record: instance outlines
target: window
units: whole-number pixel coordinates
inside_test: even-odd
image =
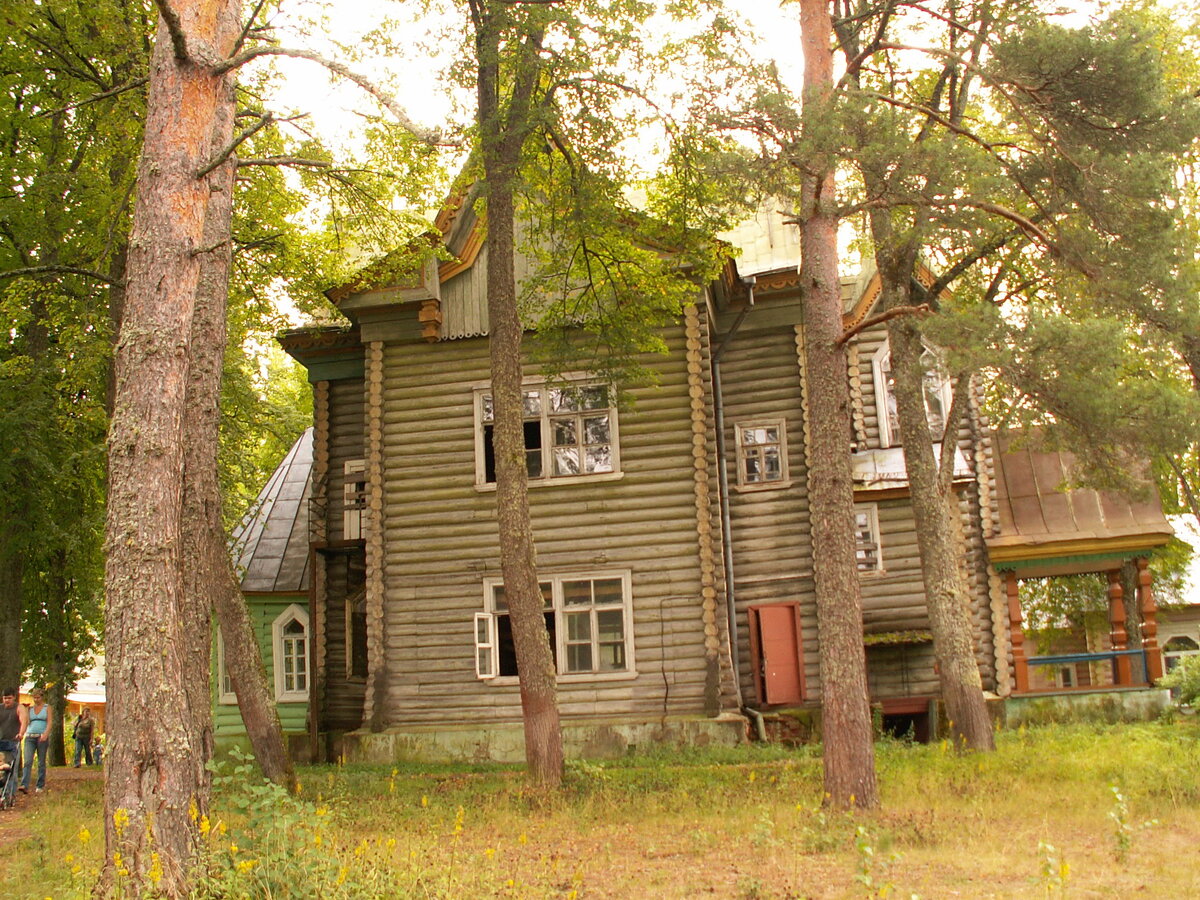
[[[1165,672],[1170,672],[1180,664],[1185,657],[1200,655],[1200,644],[1189,636],[1178,635],[1170,638],[1162,647],[1163,663]]]
[[[226,667],[224,642],[219,627],[216,640],[217,651],[218,703],[224,705],[236,704],[237,700],[228,671]]]
[[[882,571],[882,555],[879,537],[878,513],[876,504],[855,505],[856,558],[859,572],[864,574]]]
[[[293,604],[277,617],[272,625],[276,700],[282,702],[307,701],[309,692],[308,645],[308,615],[300,606]]]
[[[346,676],[349,680],[364,681],[368,674],[368,640],[366,588],[362,587],[345,599]]]
[[[952,399],[952,386],[949,378],[943,373],[940,361],[932,350],[926,347],[922,354],[921,361],[925,374],[923,382],[924,403],[931,436],[934,441],[942,441],[946,428],[946,419]],[[900,433],[891,364],[890,348],[885,343],[877,352],[873,361],[874,378],[881,448],[900,445]]]
[[[557,671],[562,678],[594,678],[633,673],[630,577],[628,573],[555,575],[540,582],[545,619]],[[482,679],[517,676],[516,656],[508,607],[503,585],[497,582],[485,582],[485,611],[475,615],[475,644],[477,676]]]
[[[745,488],[778,487],[788,484],[786,449],[786,429],[784,420],[753,423],[739,423],[736,427],[737,461],[738,467],[738,486]]]
[[[528,386],[524,392],[524,434],[528,477],[539,482],[565,478],[602,476],[619,472],[616,411],[610,404],[609,388],[602,385],[581,383],[555,386]],[[476,391],[477,451],[477,484],[493,484],[496,479],[492,396],[484,388]]]
[[[343,538],[347,540],[357,540],[363,538],[363,524],[366,507],[366,488],[365,461],[360,459],[346,461],[344,468],[345,480],[343,490]]]

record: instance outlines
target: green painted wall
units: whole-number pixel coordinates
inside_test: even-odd
[[[265,662],[270,691],[274,692],[274,678],[272,644],[272,623],[290,605],[295,604],[308,611],[308,599],[305,594],[293,595],[248,595],[247,600],[262,656]],[[219,688],[216,645],[215,640],[212,661],[212,690],[215,734],[218,739],[244,735],[245,731],[237,705],[218,703]],[[306,732],[307,702],[276,704],[284,733],[301,733]]]

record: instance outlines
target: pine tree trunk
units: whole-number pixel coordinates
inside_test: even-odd
[[[110,479],[107,530],[106,637],[108,688],[105,809],[106,863],[97,892],[103,896],[117,892],[115,854],[128,874],[123,890],[126,895],[152,889],[158,897],[185,897],[198,834],[193,813],[207,804],[206,748],[196,723],[204,718],[191,684],[203,654],[196,647],[209,639],[193,629],[198,617],[185,590],[181,557],[185,418],[192,319],[199,280],[209,194],[221,176],[196,177],[211,157],[214,122],[231,99],[227,79],[177,56],[167,27],[160,19],[151,65],[145,131],[128,261],[126,303],[116,354],[115,408],[109,436]],[[186,0],[172,5],[189,43],[219,55],[231,49],[238,11],[235,4]]]
[[[257,637],[226,546],[218,470],[221,383],[227,339],[226,318],[232,251],[231,238],[236,157],[232,157],[209,176],[210,192],[206,215],[204,247],[193,322],[185,436],[185,589],[195,602],[189,605],[196,633],[211,634],[211,613],[215,610],[225,646],[225,663],[253,751],[265,776],[295,792],[296,779],[263,663]],[[203,664],[205,677],[196,681],[195,702],[203,700],[206,713],[197,724],[211,749],[210,681],[207,676],[212,644],[206,640],[197,644],[195,666]],[[214,156],[229,144],[234,132],[235,100],[232,80],[227,84],[228,96],[215,121],[211,146]]]
[[[536,554],[529,511],[524,432],[521,349],[522,329],[517,310],[514,262],[515,238],[514,187],[524,139],[528,128],[530,83],[519,79],[508,100],[505,117],[500,115],[499,18],[507,14],[501,5],[485,7],[475,17],[478,72],[479,117],[487,210],[489,347],[491,368],[500,561],[513,635],[520,684],[527,764],[534,783],[547,788],[557,787],[563,775],[564,759],[554,663],[536,570]]]
[[[977,750],[994,750],[994,737],[975,654],[970,592],[963,565],[965,549],[957,501],[950,478],[939,478],[938,462],[935,458],[924,400],[924,347],[913,317],[897,317],[888,322],[892,374],[905,463],[917,533],[927,606],[942,697],[956,746]],[[876,254],[882,282],[882,308],[913,305],[910,287],[917,254],[911,248],[888,256],[887,235],[876,232]],[[947,421],[944,440],[957,441],[957,423]],[[889,214],[882,212],[871,218],[883,218]]]
[[[800,276],[804,318],[805,373],[808,391],[809,485],[810,515],[819,634],[826,803],[839,807],[875,807],[878,803],[862,624],[861,596],[856,562],[853,496],[848,440],[852,430],[846,353],[838,341],[843,330],[837,248],[836,190],[831,159],[805,174],[802,195],[801,269]],[[805,64],[805,114],[813,122],[827,102],[832,90],[831,24],[827,0],[801,0],[800,14]]]
[[[19,688],[22,674],[21,632],[24,598],[23,590],[24,558],[17,545],[19,524],[16,516],[6,512],[4,525],[0,530],[0,688]]]

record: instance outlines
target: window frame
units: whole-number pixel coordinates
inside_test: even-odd
[[[552,416],[549,411],[547,391],[564,386],[581,389],[603,387],[608,393],[609,446],[611,457],[611,471],[562,475],[545,474],[528,477],[528,485],[533,488],[555,485],[616,480],[623,477],[621,465],[618,407],[613,403],[614,387],[587,375],[574,373],[553,382],[537,377],[525,377],[522,382],[522,392],[530,393],[536,390],[541,394],[540,410],[541,464],[543,473],[551,472],[553,467]],[[472,403],[474,424],[475,463],[475,488],[480,491],[494,491],[496,482],[487,480],[485,429],[484,402],[492,393],[491,382],[473,385]]]
[[[555,617],[554,652],[557,682],[561,684],[632,680],[637,677],[633,616],[632,575],[630,570],[596,570],[589,569],[550,573],[539,572],[539,582],[551,584],[551,604],[546,611]],[[602,581],[620,580],[622,597],[621,607],[625,669],[609,671],[566,672],[568,638],[565,613],[572,611],[565,608],[562,584],[573,581]],[[474,614],[472,620],[472,645],[474,649],[476,677],[483,682],[500,686],[519,684],[518,675],[500,675],[498,618],[508,613],[495,607],[495,588],[503,586],[503,578],[486,578],[483,582],[483,610]],[[594,657],[599,644],[597,628],[593,627],[591,642]],[[594,603],[587,607],[592,613],[593,626],[598,608]],[[599,607],[600,611],[616,608],[606,605]]]
[[[295,702],[307,702],[310,695],[312,675],[311,660],[311,632],[309,615],[305,609],[298,604],[293,603],[281,612],[272,622],[272,659],[276,702],[284,703]],[[284,630],[291,621],[297,621],[304,629],[303,643],[304,677],[304,690],[286,690],[285,656],[285,639]]]
[[[367,504],[367,478],[364,458],[346,460],[343,467],[343,540],[360,540],[365,538],[365,532]],[[358,475],[362,477],[351,478]]]
[[[855,516],[855,550],[857,571],[859,575],[868,577],[885,573],[883,557],[883,545],[879,522],[877,503],[855,503],[853,509]],[[865,514],[867,518],[867,527],[874,539],[875,565],[864,567],[858,558],[858,554],[864,543],[861,539],[858,520],[859,514]]]
[[[889,386],[890,380],[885,373],[884,366],[887,362],[887,373],[891,371],[890,359],[891,353],[890,342],[885,340],[872,356],[872,376],[875,389],[875,402],[880,448],[898,447],[902,445],[898,424],[893,428],[890,411],[894,401],[894,391]],[[935,364],[933,368],[926,368],[923,378],[928,378],[932,374],[937,376],[939,380],[937,392],[943,408],[942,416],[944,421],[951,408],[953,396],[952,378],[943,370],[939,351],[923,342],[922,359],[927,354],[932,357]],[[936,436],[930,430],[931,440],[938,444],[945,439],[947,423],[943,422],[942,433]],[[929,421],[929,408],[926,395],[923,390],[927,425]]]
[[[233,690],[231,680],[226,667],[225,658],[225,648],[222,634],[218,625],[216,636],[217,658],[217,701],[219,705],[237,705],[237,699],[236,694]],[[230,682],[229,691],[224,690],[226,681]]]
[[[755,491],[785,488],[791,485],[788,457],[786,417],[741,420],[734,425],[735,447],[735,463],[737,470],[737,481],[736,490],[741,491]],[[780,476],[774,479],[755,482],[747,480],[744,464],[748,456],[743,438],[744,430],[764,429],[777,428],[779,437],[778,444],[780,459]],[[768,445],[762,444],[748,445],[757,448]]]

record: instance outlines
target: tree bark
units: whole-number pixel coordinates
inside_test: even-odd
[[[501,111],[501,23],[508,13],[501,5],[472,2],[478,65],[478,108],[487,210],[489,348],[491,365],[500,561],[513,633],[522,705],[527,765],[534,783],[547,788],[557,787],[562,778],[564,762],[554,660],[545,623],[543,602],[536,571],[536,554],[529,511],[524,431],[521,349],[522,329],[517,310],[514,262],[515,238],[514,188],[524,140],[529,129],[531,85],[528,71],[512,85],[506,109]],[[536,67],[536,54],[524,60],[531,71]],[[528,45],[518,52],[532,53]]]
[[[138,174],[138,193],[129,248],[124,316],[116,353],[115,408],[109,436],[110,483],[107,529],[106,632],[108,695],[105,809],[106,863],[97,892],[103,896],[118,892],[118,869],[129,873],[122,892],[179,898],[188,894],[188,873],[198,838],[194,812],[207,804],[206,746],[196,724],[202,717],[192,685],[208,634],[193,631],[198,617],[184,588],[181,559],[185,420],[193,316],[204,248],[208,200],[221,175],[195,176],[210,158],[214,124],[231,98],[229,79],[179,55],[167,26],[160,18],[152,59],[144,141]],[[190,47],[217,56],[232,49],[237,3],[220,0],[178,0],[172,6]]]
[[[22,675],[21,628],[24,605],[23,581],[24,577],[24,557],[18,546],[18,534],[19,524],[15,516],[6,512],[3,527],[0,531],[0,624],[0,689],[12,687],[19,689]]]
[[[297,782],[267,678],[257,637],[226,546],[218,468],[221,381],[227,341],[226,320],[232,252],[231,240],[236,158],[232,155],[207,177],[210,185],[195,311],[193,315],[185,433],[184,582],[191,625],[197,634],[211,635],[211,614],[215,610],[225,646],[225,662],[254,754],[266,777],[294,792]],[[195,680],[193,701],[198,714],[197,725],[206,749],[206,758],[211,756],[212,740],[209,669],[211,642],[197,641],[192,669],[203,674]],[[210,150],[214,157],[230,144],[234,131],[235,98],[231,79],[226,86],[228,96],[215,117]],[[227,28],[239,25],[235,16],[226,19]],[[224,41],[234,41],[237,33],[222,35]]]
[[[939,477],[924,400],[924,346],[914,317],[897,317],[887,322],[897,413],[915,523],[940,689],[956,747],[978,750],[994,750],[994,735],[984,696],[975,651],[970,592],[964,568],[965,545],[951,471]],[[884,310],[912,305],[912,275],[918,257],[912,244],[897,247],[888,211],[875,211],[871,218],[877,265],[881,280],[881,303]],[[957,423],[947,420],[943,440],[957,442]],[[953,466],[953,454],[943,456],[946,465]]]
[[[878,803],[862,624],[861,596],[856,562],[852,483],[848,442],[852,429],[846,353],[839,342],[842,332],[842,309],[838,268],[836,198],[833,161],[816,153],[803,177],[800,281],[804,319],[805,372],[808,392],[809,496],[820,649],[825,802],[836,807],[875,807]],[[801,0],[800,17],[805,64],[804,107],[806,124],[816,122],[826,108],[833,88],[831,41],[832,28],[827,0]]]

